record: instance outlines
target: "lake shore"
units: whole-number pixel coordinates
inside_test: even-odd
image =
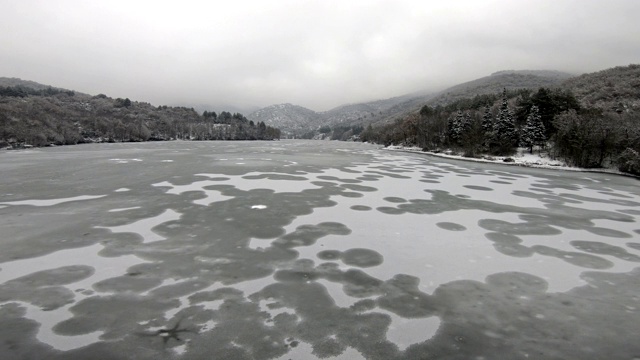
[[[640,177],[631,174],[625,173],[615,169],[607,168],[592,169],[576,167],[571,166],[562,161],[552,159],[539,153],[530,154],[525,148],[518,148],[517,153],[512,156],[496,156],[484,155],[480,158],[465,157],[450,150],[443,152],[424,151],[417,147],[406,147],[393,145],[382,148],[386,150],[413,153],[426,155],[443,158],[459,160],[471,162],[499,164],[511,166],[515,166],[557,170],[578,172],[599,173],[612,174],[636,178]],[[510,159],[513,161],[505,161],[505,159]]]

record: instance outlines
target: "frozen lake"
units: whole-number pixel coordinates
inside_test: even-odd
[[[175,142],[88,145],[0,152],[0,359],[518,359],[640,359],[640,189],[638,180],[614,175],[545,170],[466,162],[384,150],[375,146],[355,143],[298,141],[262,142]]]

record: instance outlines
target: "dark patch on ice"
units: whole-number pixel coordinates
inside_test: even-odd
[[[382,199],[388,202],[395,203],[403,203],[407,202],[407,200],[403,198],[397,197],[385,197]]]
[[[640,256],[635,255],[630,253],[622,247],[612,245],[600,242],[588,241],[579,241],[571,241],[570,244],[576,248],[576,249],[590,253],[602,255],[609,255],[623,260],[635,262],[640,262]]]
[[[364,195],[358,192],[341,192],[341,193],[337,195],[349,198],[360,198],[364,196]]]
[[[8,281],[0,285],[0,303],[11,301],[23,301],[41,308],[46,311],[57,309],[65,305],[73,302],[75,297],[74,293],[65,286],[89,277],[94,274],[94,268],[89,266],[79,265],[71,265],[53,269],[40,271]]]
[[[555,189],[553,190],[561,189],[575,191],[579,191],[581,186],[568,184],[560,181],[549,180],[544,183],[535,183],[530,186],[535,187],[537,187],[545,189]]]
[[[499,252],[505,255],[516,257],[530,257],[536,252],[529,247],[521,245],[522,239],[514,235],[505,234],[503,233],[491,232],[484,235],[493,242],[494,242],[493,247]]]
[[[425,294],[418,289],[419,279],[413,276],[402,274],[398,274],[384,284],[384,295],[377,299],[378,306],[406,318],[410,318],[427,317],[433,315],[437,309],[436,303],[433,298]]]
[[[316,177],[319,179],[331,181],[335,181],[347,184],[354,184],[361,183],[361,181],[360,180],[345,178],[340,178],[333,176],[331,176],[321,175]]]
[[[344,263],[348,265],[356,266],[365,268],[375,266],[382,264],[383,260],[383,256],[379,253],[375,251],[369,249],[359,248],[354,248],[345,251],[341,254],[341,258]]]
[[[612,229],[607,228],[595,227],[588,227],[584,230],[586,230],[594,234],[605,237],[620,238],[629,238],[633,237],[630,234],[620,231]]]
[[[507,185],[512,184],[512,182],[497,180],[490,180],[490,182],[498,184],[503,184]]]
[[[538,222],[529,221],[520,223],[511,223],[506,221],[494,219],[483,219],[478,221],[478,225],[486,230],[516,235],[557,235],[562,233],[562,231],[550,226],[546,223],[542,221]]]
[[[348,167],[339,167],[339,170],[342,172],[352,174],[361,174],[362,172],[358,170],[352,169]],[[362,165],[364,164],[353,164],[353,166]]]
[[[372,210],[372,208],[368,206],[362,205],[354,205],[350,207],[352,210],[361,211],[367,211]]]
[[[207,177],[206,179],[210,181],[227,181],[231,179],[227,177],[226,177]]]
[[[617,210],[617,211],[625,214],[634,215],[640,215],[640,210],[634,209],[623,209],[621,210]]]
[[[448,222],[440,222],[435,224],[442,229],[453,231],[464,231],[468,229],[464,226],[456,223]]]
[[[440,182],[441,181],[433,180],[422,179],[418,181],[420,181],[420,182],[432,184],[439,184]]]
[[[515,190],[511,193],[516,196],[534,199],[539,201],[543,203],[549,203],[562,204],[566,203],[575,204],[579,204],[582,202],[575,200],[566,198],[556,195],[551,192],[543,192],[542,194],[529,191]],[[534,191],[536,189],[531,189]]]
[[[368,311],[375,309],[376,305],[376,301],[372,299],[365,299],[358,301],[350,306],[350,311],[351,310],[357,313]]]
[[[74,316],[55,325],[53,329],[56,334],[70,336],[86,334],[96,331],[104,331],[101,338],[105,340],[119,340],[134,329],[141,327],[138,323],[156,318],[160,314],[179,306],[179,301],[175,299],[163,299],[139,296],[132,294],[116,294],[118,295],[95,296],[85,299],[73,305],[70,309]],[[97,312],[101,316],[94,316]]]
[[[600,203],[613,204],[622,206],[635,207],[640,206],[640,202],[618,199],[601,199],[590,197],[588,197],[576,194],[559,194],[563,198],[573,199],[582,202]]]
[[[602,194],[610,196],[622,198],[629,199],[633,198],[633,197],[626,195],[618,193],[611,191],[599,191],[600,194]]]
[[[340,185],[338,184],[333,182],[323,181],[312,181],[311,184],[322,187],[336,187]]]
[[[140,293],[154,288],[158,286],[162,283],[162,279],[155,276],[148,277],[146,276],[137,276],[133,277],[129,276],[123,276],[119,277],[115,277],[104,280],[94,284],[93,287],[100,292],[109,292],[116,293],[125,292]]]
[[[295,231],[287,234],[274,241],[273,244],[279,246],[290,248],[313,245],[320,238],[330,235],[347,235],[351,233],[351,230],[343,224],[334,222],[325,222],[317,225],[304,225],[297,227]]]
[[[209,281],[197,279],[187,279],[189,280],[182,281],[175,284],[167,285],[162,286],[154,289],[150,292],[151,295],[160,298],[176,298],[188,295],[193,293],[196,291],[202,290],[210,286],[211,282]]]
[[[310,180],[306,177],[283,174],[267,173],[261,174],[251,175],[241,176],[245,179],[257,180],[264,179],[273,180],[296,181],[306,181]]]
[[[601,257],[577,252],[570,252],[542,245],[535,245],[530,248],[540,255],[555,257],[573,265],[591,269],[607,269],[615,266],[612,262]]]
[[[378,191],[378,189],[374,187],[360,185],[352,184],[343,184],[345,185],[341,185],[341,187],[354,191],[367,192],[373,192]]]
[[[364,171],[369,174],[373,174],[382,175],[386,177],[389,177],[397,179],[410,179],[411,177],[398,174],[403,172],[402,171],[398,171],[397,173],[390,172],[374,171],[368,170],[370,171]]]
[[[22,306],[15,303],[8,303],[0,305],[0,318],[2,321],[2,326],[0,326],[0,338],[2,341],[0,344],[0,358],[7,359],[53,358],[53,353],[51,350],[51,346],[38,341],[36,335],[41,324],[25,317],[26,313],[26,309]]]
[[[400,215],[404,213],[405,213],[405,211],[397,208],[389,207],[378,207],[377,210],[383,213],[391,215]]]
[[[488,187],[472,185],[464,185],[464,187],[470,189],[474,190],[487,191],[493,191],[494,189]]]
[[[318,258],[326,261],[341,260],[348,265],[366,268],[367,267],[377,266],[383,263],[383,256],[379,253],[370,249],[358,248],[350,249],[343,252],[335,250],[328,250],[322,251],[317,254]],[[328,269],[331,267],[327,264],[324,266]]]
[[[627,246],[633,249],[638,250],[640,251],[640,243],[637,243],[629,242],[625,244],[627,245],[625,246]]]
[[[342,254],[340,251],[336,250],[324,250],[326,251],[322,251],[317,254],[318,258],[329,261],[334,260],[338,260],[340,259]]]
[[[385,176],[377,175],[373,175],[367,174],[356,178],[357,180],[366,181],[378,181],[379,179],[384,177]]]

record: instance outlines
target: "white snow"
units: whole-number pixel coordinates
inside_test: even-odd
[[[482,162],[495,163],[514,166],[521,166],[552,169],[558,169],[570,171],[600,172],[618,174],[624,174],[617,170],[613,169],[588,169],[570,166],[565,162],[555,159],[550,158],[548,154],[535,151],[531,154],[528,149],[522,148],[518,148],[516,154],[509,156],[491,156],[485,155],[480,158],[472,158],[463,156],[450,150],[446,150],[442,152],[437,152],[423,151],[418,147],[409,147],[392,145],[384,148],[393,151],[401,151],[415,153],[426,154],[439,157],[455,159],[476,162]],[[512,158],[513,162],[504,162],[508,158]]]
[[[135,206],[137,207],[120,208],[119,208],[108,210],[108,212],[121,212],[135,209],[139,209],[142,208],[139,206]]]
[[[75,201],[90,200],[104,197],[107,195],[81,195],[83,196],[78,196],[66,198],[53,199],[39,200],[27,200],[8,202],[4,202],[0,203],[0,204],[5,205],[19,205],[42,206],[52,206],[64,203]]]

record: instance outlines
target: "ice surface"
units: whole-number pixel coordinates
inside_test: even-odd
[[[153,231],[153,228],[161,224],[178,219],[182,215],[171,209],[167,209],[161,214],[157,216],[136,221],[134,223],[117,226],[107,227],[96,227],[99,228],[104,228],[109,230],[114,233],[135,233],[139,235],[143,238],[143,243],[147,243],[164,240],[166,239]]]
[[[558,358],[631,358],[640,352],[632,335],[637,327],[640,255],[640,194],[636,180],[608,174],[585,174],[467,162],[385,150],[370,145],[329,142],[282,141],[278,142],[183,142],[86,145],[76,154],[71,146],[30,154],[30,166],[23,165],[23,155],[3,154],[3,164],[15,170],[1,179],[0,226],[28,230],[0,239],[0,322],[18,325],[9,332],[0,332],[0,345],[23,339],[41,359],[54,355],[43,343],[78,357],[110,358],[146,354],[147,358],[161,358],[168,353],[188,359],[237,355],[241,358],[350,359],[389,359],[420,358],[436,352],[452,358],[521,358],[523,354],[556,353]],[[15,349],[0,346],[0,357],[21,358]],[[135,163],[135,169],[124,166],[90,167],[96,163]],[[33,319],[40,325],[32,331],[26,319]],[[55,182],[42,178],[40,174],[55,174]],[[559,341],[570,332],[570,341]],[[522,161],[538,161],[523,155]]]

